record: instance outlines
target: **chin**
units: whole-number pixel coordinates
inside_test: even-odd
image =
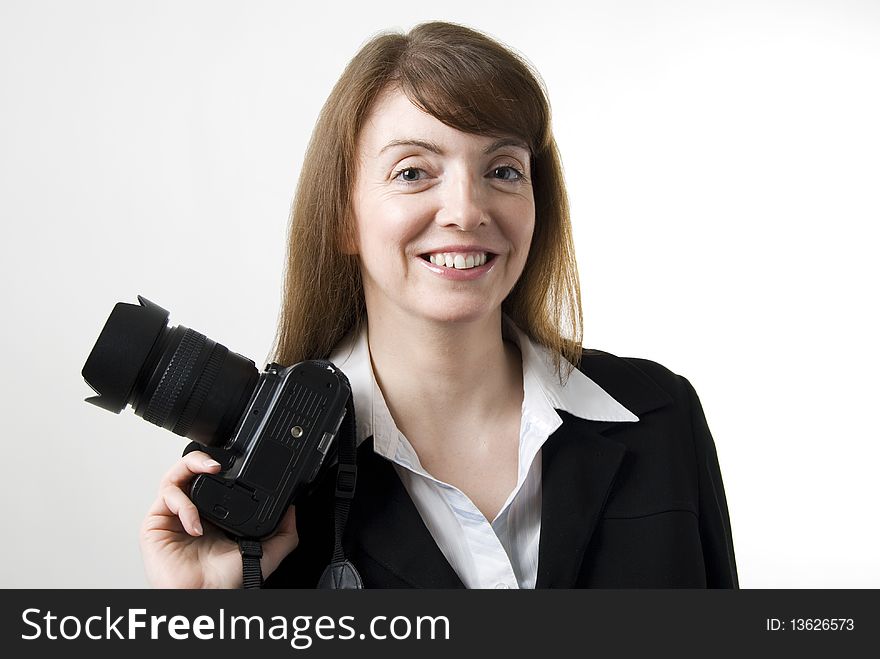
[[[484,319],[492,314],[496,309],[488,307],[483,303],[469,305],[457,304],[454,308],[444,309],[438,309],[436,306],[424,313],[425,316],[437,322],[452,323],[466,323],[478,321]]]

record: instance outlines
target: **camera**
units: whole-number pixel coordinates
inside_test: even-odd
[[[337,438],[352,393],[346,376],[328,360],[303,361],[287,367],[271,363],[260,373],[253,362],[188,327],[168,325],[169,312],[139,295],[138,304],[116,303],[81,372],[85,381],[98,394],[85,400],[117,414],[130,404],[137,416],[193,441],[186,450],[202,449],[222,464],[219,474],[198,474],[191,485],[190,496],[202,517],[239,538],[260,540],[272,534],[289,506],[316,484],[323,466],[332,466],[337,458]]]

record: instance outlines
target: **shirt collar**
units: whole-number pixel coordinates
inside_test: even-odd
[[[565,384],[561,384],[552,363],[552,355],[548,349],[528,337],[507,315],[502,314],[503,336],[516,342],[522,354],[524,394],[523,410],[534,414],[536,422],[545,424],[550,431],[562,423],[555,411],[559,409],[586,420],[620,422],[636,422],[638,418],[580,370],[574,368]],[[351,386],[357,421],[357,445],[373,435],[375,451],[393,459],[398,453],[398,432],[373,373],[368,344],[368,327],[365,322],[358,331],[353,330],[336,345],[329,359],[345,373]]]
[[[635,422],[639,420],[636,416],[577,368],[573,368],[564,386],[561,384],[554,368],[551,353],[546,347],[530,339],[505,313],[503,319],[503,337],[515,340],[519,347],[523,360],[524,387],[528,386],[529,379],[541,390],[549,403],[555,409],[560,409],[586,420],[616,422]],[[563,359],[563,367],[570,363]]]

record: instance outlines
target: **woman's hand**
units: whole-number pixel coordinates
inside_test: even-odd
[[[204,452],[194,451],[184,456],[169,470],[160,483],[158,498],[153,503],[141,527],[140,544],[148,580],[154,588],[238,588],[242,586],[242,562],[238,544],[218,528],[210,524],[202,525],[197,508],[186,493],[193,476],[202,473],[217,473],[221,466]],[[263,552],[261,567],[265,578],[280,565],[280,561],[298,546],[295,510],[292,505],[283,518],[275,535],[262,542]]]

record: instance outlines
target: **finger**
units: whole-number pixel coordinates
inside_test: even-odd
[[[294,506],[290,506],[281,521],[275,534],[263,542],[263,557],[261,561],[261,567],[265,577],[273,572],[284,558],[298,546],[299,540],[296,524],[296,512]]]
[[[196,536],[201,536],[204,532],[200,521],[200,517],[196,507],[185,493],[181,489],[174,486],[167,486],[160,494],[160,498],[167,509],[169,514],[178,517],[184,529],[189,535]]]
[[[170,513],[161,495],[153,503],[148,513],[144,518],[141,525],[141,535],[144,537],[150,536],[154,532],[163,532],[177,534],[184,534],[189,535],[177,515]]]
[[[195,475],[202,473],[217,473],[220,469],[221,465],[207,454],[200,451],[194,451],[179,459],[166,473],[160,482],[160,490],[164,490],[167,486],[175,486],[182,489]]]

